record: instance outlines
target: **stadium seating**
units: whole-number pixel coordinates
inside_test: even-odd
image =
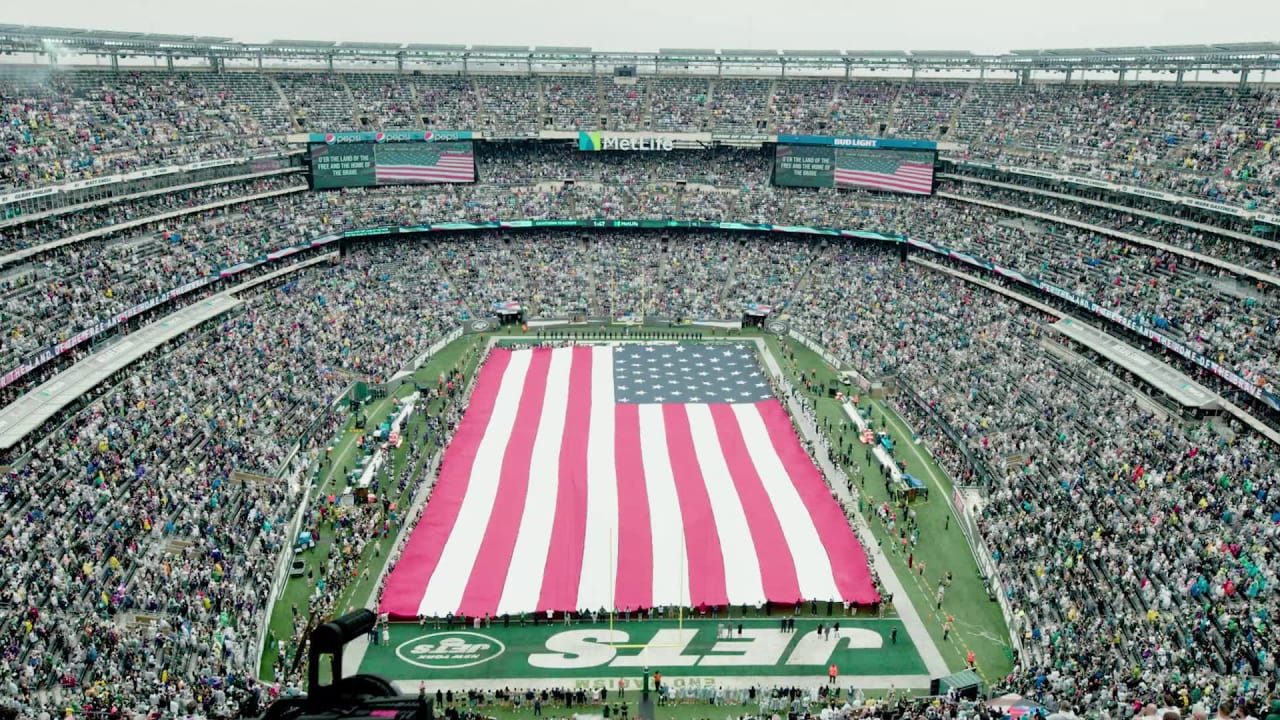
[[[351,377],[384,378],[465,319],[484,316],[493,302],[519,298],[536,313],[734,318],[748,302],[785,306],[794,325],[842,360],[875,374],[893,371],[958,432],[968,451],[993,470],[981,524],[1026,644],[1008,686],[1114,710],[1118,680],[1140,671],[1150,693],[1181,685],[1213,685],[1215,695],[1241,694],[1240,677],[1274,674],[1277,462],[1265,440],[1229,423],[1192,423],[1150,407],[1116,374],[1045,346],[1072,347],[1044,332],[1045,316],[909,262],[882,248],[844,242],[719,233],[540,233],[481,233],[354,245],[347,257],[247,297],[245,306],[138,365],[0,480],[1,693],[49,706],[101,683],[130,707],[195,699],[190,690],[156,689],[159,667],[170,667],[190,682],[253,672],[255,637],[219,631],[224,611],[241,627],[261,628],[270,578],[299,492],[287,483],[232,482],[232,470],[282,476],[305,464],[340,418],[327,408]],[[35,352],[184,282],[320,235],[352,228],[503,219],[661,218],[809,225],[912,235],[1043,279],[1159,329],[1266,386],[1280,364],[1280,316],[1273,286],[1239,270],[1276,275],[1280,255],[1233,228],[1190,227],[1173,220],[1166,205],[1126,212],[1034,186],[1001,189],[972,174],[942,181],[938,198],[770,186],[771,158],[757,151],[722,149],[626,157],[516,142],[477,148],[479,184],[306,193],[300,174],[256,177],[0,225],[0,253],[35,252],[5,265],[0,281],[0,373]],[[134,170],[280,149],[284,132],[356,129],[469,129],[525,137],[544,129],[833,133],[956,140],[972,159],[1075,173],[1275,211],[1280,171],[1280,94],[1188,85],[1073,85],[801,79],[333,73],[29,71],[7,67],[0,75],[0,183],[7,192]],[[908,402],[900,407],[949,474],[972,479],[959,448]],[[320,429],[292,460],[288,429],[313,422]],[[1210,255],[1218,264],[1186,258],[1174,249]],[[214,656],[214,637],[228,641],[228,656]]]
[[[1027,692],[1036,678],[1058,668],[1052,692],[1068,698],[1097,688],[1084,686],[1091,678],[1123,676],[1138,667],[1153,688],[1170,669],[1182,673],[1182,683],[1203,685],[1224,674],[1273,672],[1274,661],[1256,633],[1261,601],[1275,574],[1260,559],[1277,536],[1267,503],[1276,476],[1261,439],[1225,433],[1207,423],[1183,432],[1178,419],[1147,409],[1113,375],[1043,350],[1042,319],[1005,299],[979,292],[961,282],[863,253],[844,251],[813,265],[808,292],[795,307],[797,324],[826,342],[827,348],[870,372],[899,371],[997,473],[981,527],[1019,610],[1016,631],[1027,637],[1027,656],[1020,658],[1022,689]],[[947,438],[929,436],[931,447],[956,478],[966,474]],[[835,309],[851,294],[876,298],[878,311],[857,310],[851,318]],[[908,317],[915,322],[902,326],[885,320]],[[1230,521],[1214,508],[1232,508]],[[1093,696],[1099,708],[1110,698]]]
[[[371,129],[465,129],[528,136],[543,128],[620,130],[829,133],[953,139],[967,144],[967,157],[1023,166],[1057,169],[1233,202],[1274,206],[1278,145],[1272,141],[1280,130],[1280,93],[1199,86],[981,83],[795,79],[606,78],[583,76],[474,75],[470,76],[369,73],[136,72],[117,77],[102,71],[27,72],[8,69],[0,78],[0,101],[6,108],[0,176],[17,187],[49,184],[175,161],[216,158],[271,144],[279,132]]]
[[[381,128],[402,130],[422,127],[422,116],[416,98],[415,86],[408,77],[389,73],[350,73],[343,78],[350,91],[355,111],[359,118],[366,118],[370,124],[376,123]],[[363,129],[362,123],[353,123],[351,129]],[[323,129],[332,130],[348,129],[340,125]]]

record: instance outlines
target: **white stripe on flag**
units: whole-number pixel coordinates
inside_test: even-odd
[[[618,514],[615,444],[616,419],[613,370],[613,347],[592,347],[592,383],[587,458],[588,482],[584,550],[578,594],[578,607],[590,610],[611,607],[617,574]]]
[[[735,604],[748,603],[754,605],[765,600],[760,562],[737,489],[726,462],[710,408],[704,404],[687,404],[685,408],[689,421],[690,433],[710,502],[724,562],[726,596]]]
[[[465,494],[452,531],[444,547],[439,561],[425,589],[419,612],[428,616],[443,616],[457,611],[473,569],[494,506],[502,463],[509,441],[532,357],[530,352],[513,353],[502,379],[491,418],[477,447],[474,464]]]
[[[791,552],[802,598],[831,598],[840,597],[826,549],[804,503],[775,451],[762,417],[755,404],[733,404],[733,408],[749,454],[773,506]]]
[[[688,573],[688,562],[682,551],[683,517],[672,471],[662,404],[645,403],[638,406],[640,441],[645,481],[649,501],[653,557],[653,573],[652,602],[654,606],[672,604],[689,605],[689,585],[687,577],[682,577],[682,572]]]
[[[537,607],[554,524],[559,483],[559,461],[568,404],[570,372],[573,356],[573,347],[552,349],[550,358],[544,399],[527,471],[529,479],[520,526],[512,553],[501,598],[495,614],[517,614]],[[503,497],[502,502],[513,501]]]

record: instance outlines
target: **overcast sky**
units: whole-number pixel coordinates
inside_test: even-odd
[[[822,49],[960,49],[988,52],[1047,47],[1087,47],[1280,40],[1280,0],[1159,0],[790,0],[781,3],[756,0],[636,0],[624,3],[593,0],[385,0],[286,2],[275,0],[57,0],[27,2],[4,2],[0,22],[98,29],[225,36],[244,41],[282,39],[588,46],[603,50],[651,51],[659,48]]]

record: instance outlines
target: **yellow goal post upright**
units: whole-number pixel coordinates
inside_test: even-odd
[[[685,593],[686,561],[687,553],[683,529],[681,529],[680,578],[679,602],[677,609],[677,642],[657,644],[645,643],[617,643],[614,638],[615,629],[616,597],[615,555],[617,550],[614,528],[610,528],[609,572],[606,577],[610,580],[609,640],[608,645],[616,649],[641,649],[647,665],[647,649],[663,647],[684,647],[683,628],[683,614]]]

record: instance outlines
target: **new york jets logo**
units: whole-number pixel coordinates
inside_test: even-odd
[[[480,332],[488,330],[490,326],[488,321],[484,320],[475,320],[471,326],[473,331]]]
[[[437,669],[450,669],[463,668],[481,664],[494,659],[503,654],[505,647],[499,640],[483,634],[464,631],[453,631],[427,634],[405,642],[396,648],[396,653],[402,660],[424,668]]]

